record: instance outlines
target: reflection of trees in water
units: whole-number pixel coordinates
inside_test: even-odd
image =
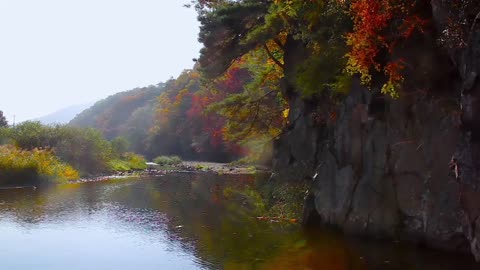
[[[45,203],[45,198],[42,194],[30,189],[17,189],[15,190],[0,190],[0,218],[8,216],[16,222],[23,225],[39,223],[43,221],[46,214]]]
[[[206,268],[239,269],[329,269],[337,270],[392,269],[421,269],[429,270],[446,269],[477,269],[469,257],[445,256],[441,253],[420,251],[409,247],[400,247],[389,243],[367,242],[363,240],[344,239],[341,235],[328,231],[319,231],[311,232],[302,230],[299,225],[258,221],[255,217],[269,207],[255,189],[262,181],[251,176],[222,176],[206,174],[179,174],[141,181],[119,180],[109,182],[63,185],[41,190],[0,191],[0,217],[7,215],[24,227],[50,221],[59,222],[87,218],[91,216],[112,222],[112,226],[118,226],[117,230],[129,230],[140,233],[152,241],[169,241],[173,247],[178,247],[193,253]]]
[[[438,254],[425,257],[426,252],[406,247],[399,247],[389,243],[367,242],[363,240],[347,239],[336,233],[329,231],[305,232],[297,225],[281,223],[270,223],[256,220],[256,215],[268,209],[260,209],[268,203],[260,201],[261,195],[255,193],[256,184],[263,182],[250,176],[222,176],[203,174],[185,174],[174,178],[166,177],[147,182],[145,185],[139,186],[135,193],[131,193],[133,202],[139,203],[138,198],[142,197],[143,207],[154,209],[166,214],[166,227],[169,239],[174,242],[181,241],[183,248],[190,250],[203,262],[210,262],[206,267],[229,269],[318,269],[344,270],[383,269],[423,269],[429,270],[446,269],[456,269],[461,265],[462,269],[477,269],[469,257],[455,258]],[[226,196],[231,189],[248,196]]]
[[[227,192],[236,189],[238,194],[245,194],[245,191],[252,192],[252,187],[255,183],[253,177],[220,177],[212,175],[183,175],[173,181],[167,177],[148,182],[144,190],[149,194],[135,194],[148,199],[150,207],[166,213],[169,238],[175,241],[181,240],[187,248],[192,248],[197,257],[202,261],[213,263],[212,268],[250,269],[254,266],[267,269],[291,263],[298,265],[313,266],[320,260],[310,260],[314,257],[318,257],[317,250],[310,249],[303,233],[297,225],[280,223],[274,224],[259,221],[255,218],[259,213],[257,196],[225,196]],[[330,243],[321,250],[324,259],[324,267],[328,261],[339,262],[345,262],[345,257],[331,255],[343,254],[344,248],[339,244],[337,249]]]

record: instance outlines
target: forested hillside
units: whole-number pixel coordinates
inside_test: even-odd
[[[166,85],[165,91],[158,97],[155,115],[155,121],[149,133],[147,144],[151,153],[155,153],[169,155],[179,155],[185,159],[196,159],[216,161],[230,161],[242,155],[241,150],[238,145],[232,144],[224,141],[221,132],[225,120],[217,114],[206,112],[205,108],[214,101],[212,95],[209,96],[206,88],[202,87],[199,72],[195,69],[185,71],[175,80],[169,81]],[[221,89],[225,91],[240,91],[241,83]]]
[[[158,84],[158,85],[135,89],[118,93],[96,103],[91,107],[78,115],[69,124],[77,127],[92,127],[101,131],[107,139],[112,139],[118,136],[125,134],[130,127],[128,124],[130,119],[139,115],[146,111],[151,112],[155,104],[155,100],[164,89],[164,84]],[[151,113],[146,113],[145,116],[151,116]],[[148,122],[148,118],[143,120]]]
[[[200,77],[198,72],[193,70],[186,70],[176,79],[172,79],[165,83],[161,83],[155,86],[134,89],[116,94],[98,102],[88,109],[82,112],[69,123],[70,126],[98,129],[108,141],[118,138],[127,139],[129,150],[145,155],[151,158],[161,155],[179,155],[186,159],[215,160],[219,161],[232,160],[242,154],[235,146],[224,146],[221,136],[218,134],[220,127],[217,119],[210,117],[203,117],[203,101],[197,98],[196,93],[200,91]]]

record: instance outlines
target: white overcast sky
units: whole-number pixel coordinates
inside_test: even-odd
[[[35,118],[74,104],[82,104],[101,99],[117,92],[158,83],[177,76],[182,70],[193,67],[192,58],[196,58],[201,47],[197,40],[198,26],[194,9],[188,9],[182,6],[189,0],[0,0],[0,108],[11,122],[14,114],[19,121]]]

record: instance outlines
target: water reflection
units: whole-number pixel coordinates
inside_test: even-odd
[[[251,176],[223,176],[200,174],[181,174],[144,180],[132,179],[95,183],[62,185],[42,190],[22,190],[0,191],[0,269],[55,269],[327,269],[331,270],[396,269],[448,270],[453,269],[480,269],[468,256],[453,255],[387,243],[369,242],[365,240],[346,238],[332,231],[304,231],[297,224],[283,223],[271,223],[255,219],[262,206],[252,188],[262,180]],[[230,196],[231,190],[248,190],[250,196]]]

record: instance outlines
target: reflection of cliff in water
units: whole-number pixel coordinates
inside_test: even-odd
[[[260,194],[255,192],[255,187],[264,180],[253,176],[224,176],[205,174],[182,174],[143,180],[117,180],[109,182],[64,185],[35,191],[28,190],[18,191],[0,191],[0,227],[2,220],[11,220],[19,226],[41,227],[46,223],[54,223],[66,226],[73,220],[101,220],[107,226],[114,226],[111,230],[132,231],[142,235],[151,242],[168,242],[173,247],[193,253],[196,258],[195,264],[212,269],[358,269],[475,269],[479,266],[473,263],[470,257],[452,255],[389,243],[372,242],[361,239],[346,239],[342,236],[329,230],[312,232],[302,229],[299,225],[284,222],[274,223],[256,220],[258,216],[266,205],[259,201]],[[233,189],[240,194],[250,194],[242,196],[231,195]]]

